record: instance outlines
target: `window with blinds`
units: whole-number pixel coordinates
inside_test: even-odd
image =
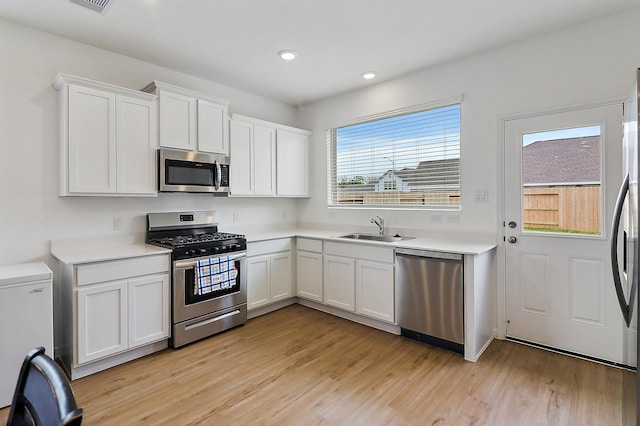
[[[432,108],[391,113],[346,126],[329,129],[327,136],[328,205],[336,207],[346,206],[460,209],[460,101]]]

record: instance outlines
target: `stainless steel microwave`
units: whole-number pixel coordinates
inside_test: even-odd
[[[229,157],[222,155],[188,151],[184,151],[162,148],[158,150],[159,166],[159,192],[178,192],[211,193],[218,195],[229,195]]]

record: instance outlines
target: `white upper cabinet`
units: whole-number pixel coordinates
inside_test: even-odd
[[[228,119],[227,106],[199,99],[197,103],[198,131],[198,151],[229,155]]]
[[[230,127],[230,175],[231,195],[240,196],[271,196],[275,195],[276,182],[275,177],[276,150],[275,139],[275,128],[239,119],[233,118]]]
[[[238,196],[279,196],[304,197],[308,196],[308,148],[310,132],[274,123],[234,114],[230,127],[231,195]]]
[[[276,176],[277,196],[294,196],[303,197],[308,196],[308,149],[309,137],[307,132],[304,133],[287,130],[277,129],[277,171]]]
[[[59,90],[60,110],[60,195],[118,195],[135,196],[156,195],[157,106],[154,95],[76,77],[60,74],[54,82],[54,87]]]
[[[116,96],[116,145],[117,193],[136,194],[155,193],[156,189],[157,171],[156,157],[157,141],[157,108],[155,103],[140,99],[122,96]]]
[[[197,122],[196,116],[197,106],[197,100],[194,98],[163,90],[159,90],[158,95],[160,106],[160,146],[188,150],[197,150],[197,130],[196,126]]]
[[[156,81],[144,88],[144,92],[157,93],[159,100],[160,115],[159,126],[159,140],[160,146],[169,148],[229,155],[228,106],[230,101],[187,89]]]

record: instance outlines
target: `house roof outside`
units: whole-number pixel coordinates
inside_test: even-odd
[[[537,141],[524,147],[522,155],[523,185],[554,184],[600,183],[600,136],[583,137],[551,140]]]
[[[416,168],[405,168],[393,171],[391,170],[387,171],[381,178],[382,179],[386,176],[390,176],[392,172],[404,182],[407,183],[410,189],[421,189],[448,186],[460,186],[460,181],[459,170],[460,158],[447,159],[424,161],[420,162]]]

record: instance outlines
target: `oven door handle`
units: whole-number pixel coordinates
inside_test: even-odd
[[[175,262],[175,268],[178,269],[186,269],[195,268],[197,265],[197,261],[190,260],[190,261],[179,262]],[[240,259],[246,257],[246,252],[241,252],[243,253],[237,253],[228,255],[228,256],[231,260],[235,260]],[[223,257],[221,256],[213,256],[216,257]]]

